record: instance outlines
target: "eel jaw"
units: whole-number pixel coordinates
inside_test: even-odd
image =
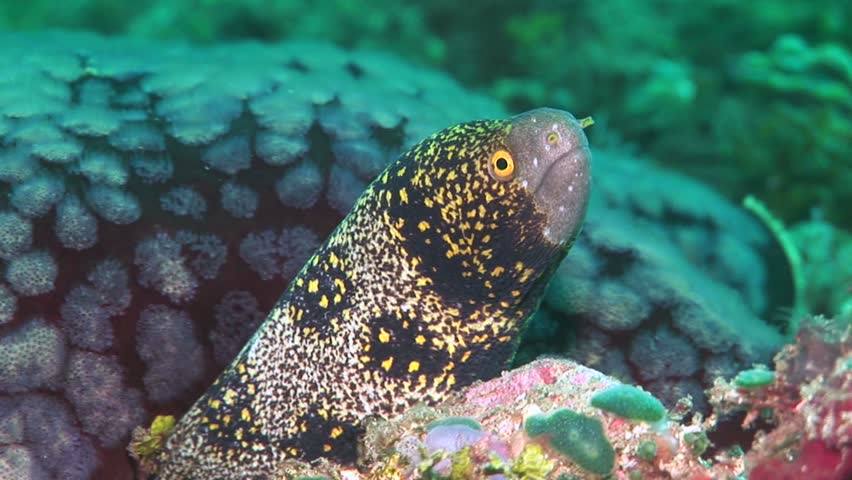
[[[541,233],[547,240],[559,246],[569,244],[576,236],[584,219],[588,203],[591,178],[591,153],[581,123],[570,113],[555,109],[541,108],[518,115],[512,119],[512,126],[507,142],[521,164],[516,179],[531,195],[537,207],[544,213],[546,221]],[[552,141],[554,132],[557,140]]]

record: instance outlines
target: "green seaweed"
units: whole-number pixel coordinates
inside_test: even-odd
[[[599,420],[575,412],[568,409],[561,409],[549,414],[533,415],[526,419],[525,426],[526,433],[531,437],[545,436],[548,444],[557,451],[584,469],[590,472],[603,475],[611,471],[614,464],[614,451],[604,432]]]
[[[652,395],[634,386],[621,384],[598,393],[592,397],[591,404],[595,407],[631,420],[639,420],[649,422],[656,422],[665,418],[666,410],[662,403]]]
[[[738,388],[745,389],[758,389],[769,385],[775,381],[776,376],[774,372],[761,368],[751,369],[740,372],[734,379],[734,383]]]

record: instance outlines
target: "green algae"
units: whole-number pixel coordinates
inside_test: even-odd
[[[613,448],[606,436],[599,420],[575,412],[568,409],[561,409],[549,414],[533,415],[526,419],[525,426],[526,433],[531,437],[545,436],[548,444],[554,449],[587,471],[602,475],[610,472],[614,465],[615,456]]]

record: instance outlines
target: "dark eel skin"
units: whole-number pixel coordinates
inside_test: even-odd
[[[546,284],[578,234],[585,214],[590,186],[590,151],[580,123],[568,112],[540,108],[505,120],[476,121],[452,126],[421,141],[388,166],[364,192],[352,210],[298,274],[252,338],[210,388],[179,421],[158,459],[157,479],[270,479],[282,459],[324,457],[343,463],[354,463],[361,422],[370,415],[394,416],[416,402],[437,403],[455,388],[498,375],[511,361],[524,325],[540,304]]]

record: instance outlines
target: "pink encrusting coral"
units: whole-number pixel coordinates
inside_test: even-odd
[[[715,410],[708,418],[689,413],[691,401],[684,398],[668,413],[652,395],[566,359],[541,359],[490,381],[474,384],[435,407],[417,407],[394,419],[371,422],[364,440],[361,479],[475,478],[676,479],[707,480],[720,478],[846,480],[852,475],[852,324],[818,317],[805,320],[794,344],[786,345],[775,357],[775,372],[762,368],[744,371],[729,380],[720,377],[708,393]],[[292,463],[281,468],[281,479],[294,472],[359,475],[331,464],[309,466]],[[732,426],[730,413],[746,411],[742,425]],[[725,429],[726,445],[712,444],[717,429]]]
[[[742,428],[754,428],[752,424],[759,418],[766,418],[769,412],[773,427],[759,434],[746,455],[745,462],[751,480],[790,480],[804,478],[812,480],[844,480],[852,477],[852,325],[845,321],[816,317],[805,320],[793,344],[785,346],[775,357],[775,374],[770,383],[754,385],[735,380],[731,382],[718,379],[710,397],[718,413],[734,410],[748,410]]]
[[[421,407],[388,422],[375,422],[367,428],[363,459],[370,472],[364,478],[379,479],[390,478],[415,479],[445,472],[467,470],[467,476],[457,478],[492,478],[556,478],[594,479],[609,475],[613,478],[677,478],[690,479],[731,477],[742,471],[742,458],[721,454],[714,459],[703,459],[707,427],[696,420],[687,423],[651,412],[662,408],[658,401],[648,402],[643,391],[623,387],[617,380],[568,360],[546,359],[534,362],[488,382],[471,385],[454,398],[433,408]],[[436,449],[432,425],[460,417],[478,426],[479,434],[463,442],[444,442]],[[596,398],[604,393],[619,400],[634,401],[641,397],[642,411],[629,408],[616,413],[599,408]],[[444,434],[458,437],[463,434],[458,429]],[[609,406],[614,398],[608,398],[603,403]],[[654,421],[641,420],[642,415]]]

